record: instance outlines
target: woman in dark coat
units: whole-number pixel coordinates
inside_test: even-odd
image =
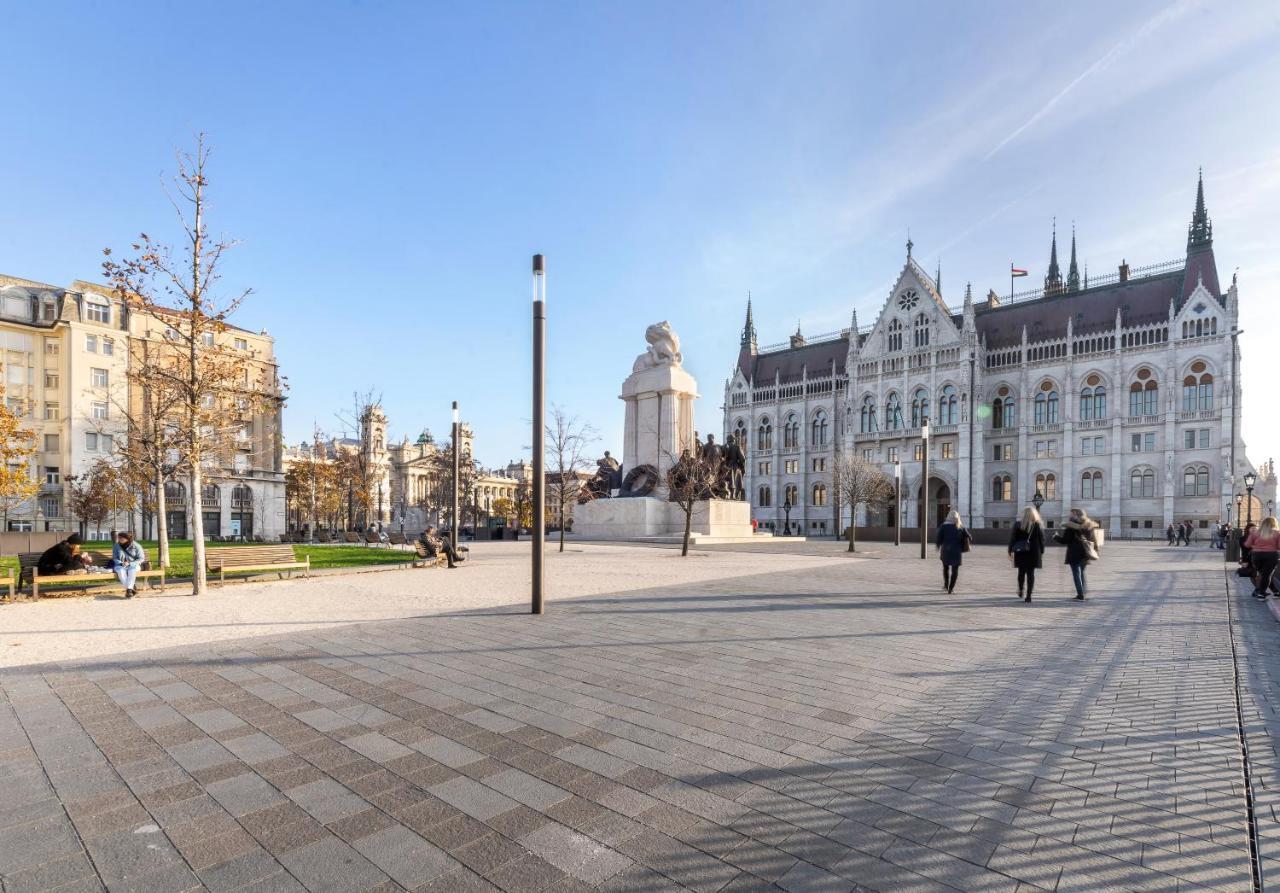
[[[1066,546],[1065,562],[1071,569],[1078,600],[1084,600],[1087,589],[1085,569],[1088,563],[1097,557],[1096,536],[1094,532],[1100,526],[1089,518],[1083,509],[1073,508],[1061,532],[1055,535],[1055,540]]]
[[[957,581],[959,568],[962,562],[962,553],[967,550],[967,544],[971,542],[971,534],[963,525],[959,513],[953,509],[937,530],[935,541],[942,564],[944,589],[948,593],[952,592]]]
[[[1031,602],[1035,579],[1035,571],[1041,568],[1044,549],[1043,523],[1037,510],[1032,506],[1026,506],[1013,528],[1008,548],[1010,559],[1018,571],[1018,596],[1022,597],[1025,589],[1024,602]]]

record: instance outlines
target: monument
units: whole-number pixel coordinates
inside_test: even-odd
[[[752,538],[749,504],[741,499],[740,474],[734,461],[743,454],[720,447],[711,436],[705,446],[699,442],[694,426],[694,402],[698,397],[696,381],[683,367],[679,338],[666,320],[649,326],[645,334],[647,348],[634,362],[630,374],[623,383],[620,396],[625,405],[623,460],[621,466],[608,454],[598,462],[598,472],[586,489],[590,499],[575,510],[574,535],[589,539],[630,540],[638,539],[677,540],[684,532],[684,513],[668,487],[673,467],[678,471],[682,455],[706,462],[710,483],[692,506],[692,542],[729,541]]]

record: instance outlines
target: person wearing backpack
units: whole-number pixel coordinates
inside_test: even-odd
[[[1035,506],[1026,506],[1014,526],[1008,548],[1008,554],[1013,565],[1017,568],[1018,596],[1023,597],[1025,585],[1025,602],[1031,601],[1035,580],[1035,570],[1042,568],[1042,558],[1044,551],[1044,537],[1042,520]]]
[[[1077,600],[1084,600],[1087,589],[1085,568],[1089,562],[1098,560],[1099,554],[1097,549],[1095,532],[1100,525],[1090,519],[1084,509],[1072,508],[1068,520],[1064,523],[1062,531],[1054,536],[1055,541],[1064,544],[1066,548],[1065,562],[1071,569]]]

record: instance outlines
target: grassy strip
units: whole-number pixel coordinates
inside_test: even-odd
[[[351,544],[318,546],[303,544],[293,544],[294,556],[300,561],[309,555],[312,568],[367,567],[408,562],[415,556],[413,552]],[[191,576],[193,569],[193,547],[191,541],[176,541],[170,541],[170,567],[167,575],[178,578]],[[0,574],[7,575],[11,569],[16,572],[19,560],[16,556],[0,557]],[[158,545],[156,541],[141,541],[148,558],[154,562],[158,556]],[[97,541],[85,543],[86,550],[110,552],[111,542]],[[208,543],[207,546],[226,547],[239,547],[255,545],[244,543]]]

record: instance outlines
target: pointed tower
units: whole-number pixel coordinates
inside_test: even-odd
[[[856,308],[851,313],[851,320],[848,341],[849,345],[847,355],[846,368],[852,377],[856,361],[860,355],[860,344],[858,330],[859,329]]]
[[[1212,224],[1207,212],[1204,195],[1202,168],[1198,177],[1196,202],[1191,223],[1189,227],[1187,249],[1188,255],[1199,251],[1210,250],[1212,246]]]
[[[1075,228],[1073,222],[1072,229],[1072,234],[1070,260],[1066,283],[1068,292],[1074,292],[1080,290],[1081,284],[1081,279],[1077,263],[1077,254]]]
[[[942,288],[941,271],[940,258],[938,259],[935,277],[935,288],[940,298],[942,295]]]
[[[1059,293],[1063,290],[1063,282],[1057,256],[1056,237],[1056,220],[1055,218],[1051,242],[1051,252],[1048,270],[1044,280],[1044,291],[1046,296]]]
[[[963,305],[963,332],[971,334],[976,330],[976,322],[975,309],[973,304],[971,283],[966,283]]]
[[[1208,214],[1204,194],[1202,170],[1198,177],[1196,200],[1192,218],[1188,231],[1187,255],[1179,310],[1189,296],[1202,284],[1212,297],[1220,299],[1220,290],[1212,239],[1212,224]]]
[[[752,299],[749,291],[744,327],[741,334],[738,367],[745,378],[750,382],[753,378],[754,362],[758,350],[757,333],[753,318]]]

